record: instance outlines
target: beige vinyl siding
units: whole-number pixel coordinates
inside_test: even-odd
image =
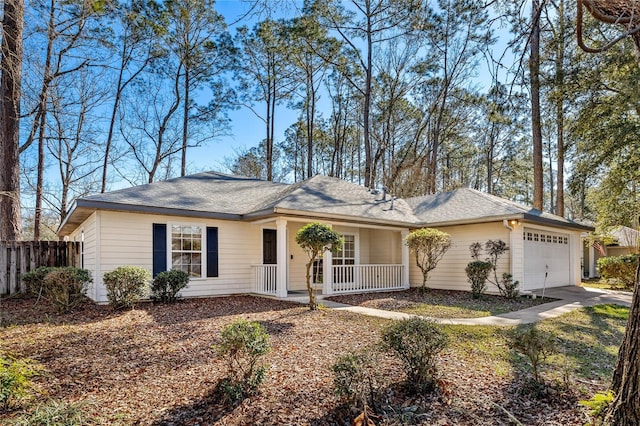
[[[371,242],[368,246],[370,261],[367,263],[374,264],[399,264],[402,262],[401,243],[401,233],[398,231],[375,229],[371,229],[370,232],[371,238]]]
[[[452,245],[438,264],[435,270],[431,271],[426,286],[432,288],[470,291],[470,285],[467,280],[465,269],[467,264],[472,260],[469,249],[470,244],[477,241],[483,244],[490,239],[494,240],[500,239],[509,244],[509,232],[504,226],[502,222],[494,222],[492,223],[441,227],[437,229],[451,234]],[[415,255],[410,253],[410,286],[415,287],[422,285],[422,273],[416,265]],[[499,261],[497,273],[499,278],[505,272],[510,272],[510,255],[508,250]],[[498,292],[496,287],[489,283],[487,292],[494,293]]]
[[[206,278],[193,278],[186,289],[182,290],[181,295],[187,297],[222,295],[237,293],[246,293],[252,290],[252,265],[261,263],[261,227],[241,222],[142,214],[104,211],[101,220],[101,251],[102,271],[107,272],[124,265],[140,266],[152,272],[152,224],[157,223],[167,224],[168,228],[172,223],[199,225],[206,227],[218,227],[219,267],[219,277]],[[102,285],[102,292],[98,292],[98,301],[106,301],[106,293]],[[203,253],[203,264],[206,264],[206,257]]]
[[[287,222],[288,238],[288,257],[289,267],[288,265],[289,274],[288,289],[295,291],[306,290],[306,263],[309,261],[307,255],[296,242],[295,237],[299,229],[303,227],[306,223],[296,222]]]
[[[99,266],[97,259],[97,236],[96,221],[97,213],[94,212],[78,227],[74,231],[69,237],[70,241],[82,242],[82,234],[84,230],[84,242],[83,247],[81,244],[82,267],[90,272],[93,281],[86,295],[93,300],[97,300],[98,288],[97,278]]]

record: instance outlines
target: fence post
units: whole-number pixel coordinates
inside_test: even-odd
[[[7,280],[7,270],[8,272],[7,263],[7,244],[0,241],[0,295],[9,294],[9,288]]]
[[[18,292],[19,288],[18,284],[17,263],[17,258],[18,258],[17,254],[18,246],[14,240],[12,243],[11,241],[10,261],[9,282],[10,286],[9,290],[9,294],[14,294]]]
[[[22,279],[22,275],[28,272],[28,255],[27,253],[28,245],[24,242],[20,244],[20,275],[18,278],[19,285],[18,286],[20,293],[26,293],[26,285]]]

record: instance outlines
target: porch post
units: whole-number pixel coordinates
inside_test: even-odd
[[[276,289],[276,297],[283,298],[287,298],[287,280],[288,276],[287,271],[287,219],[276,219],[277,237],[277,266]]]
[[[323,274],[322,295],[329,295],[333,294],[333,290],[332,281],[333,277],[332,258],[332,252],[329,250],[324,253],[323,258]],[[331,227],[330,223],[328,226]]]
[[[410,289],[409,272],[409,258],[410,260],[409,251],[409,246],[405,243],[406,239],[409,234],[409,230],[402,230],[401,233],[401,257],[403,268],[403,272],[402,283],[404,289]]]
[[[588,263],[589,261],[588,270],[588,277],[590,278],[594,278],[596,277],[595,272],[595,264],[596,266],[595,257],[595,250],[592,244],[590,244],[589,247],[588,254],[589,252],[589,256]]]

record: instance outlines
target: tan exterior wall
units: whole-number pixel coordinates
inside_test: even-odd
[[[369,264],[401,264],[401,235],[399,231],[373,229],[370,230],[371,240],[371,244],[367,245],[369,253]]]
[[[470,244],[477,242],[483,243],[490,239],[501,239],[509,245],[510,238],[509,233],[501,221],[492,223],[441,227],[437,229],[451,234],[452,245],[434,270],[430,274],[426,285],[431,288],[470,291],[470,285],[467,280],[465,269],[468,263],[472,260],[469,249]],[[412,252],[410,256],[410,283],[412,287],[422,286],[422,274],[416,263],[415,256]],[[510,272],[510,254],[508,250],[499,261],[497,274],[500,278],[503,272]],[[490,293],[498,293],[497,288],[489,283],[487,290]]]
[[[96,278],[98,275],[99,265],[97,260],[98,246],[97,242],[98,238],[97,225],[96,227],[97,212],[95,212],[85,220],[69,237],[69,241],[74,241],[81,242],[81,267],[90,271],[92,277],[94,281],[89,288],[87,295],[93,300],[97,300],[98,287],[96,283]],[[84,233],[84,242],[81,241]]]
[[[211,296],[250,292],[253,278],[251,265],[262,263],[261,242],[261,228],[255,225],[239,222],[119,212],[100,211],[92,215],[80,228],[85,228],[85,267],[91,271],[94,279],[94,293],[89,295],[98,302],[107,302],[106,293],[102,280],[103,273],[125,265],[140,266],[152,272],[152,224],[159,223],[170,225],[174,223],[218,227],[219,261],[219,277],[211,278],[196,278],[191,280],[187,288],[180,292],[185,297]],[[98,219],[96,223],[96,238],[88,231],[94,217]],[[97,241],[94,250],[93,241]],[[100,264],[95,260],[100,258]]]

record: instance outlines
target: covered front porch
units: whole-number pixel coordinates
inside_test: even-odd
[[[409,251],[404,241],[409,229],[361,224],[343,223],[324,221],[344,237],[344,246],[342,250],[325,253],[322,259],[314,263],[312,270],[312,286],[323,295],[396,290],[409,288]],[[262,263],[252,265],[252,288],[254,293],[282,298],[306,290],[306,264],[309,259],[295,241],[295,235],[300,228],[311,221],[297,218],[280,218],[256,223],[262,235]]]

